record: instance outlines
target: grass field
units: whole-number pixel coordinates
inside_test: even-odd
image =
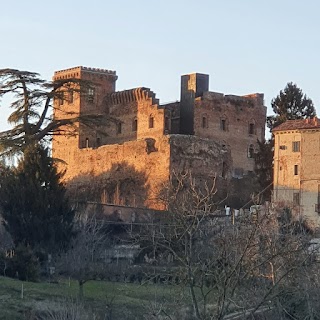
[[[57,283],[51,283],[41,282],[37,283],[29,282],[24,282],[4,277],[0,277],[0,319],[13,320],[24,319],[28,320],[35,319],[34,315],[44,310],[63,305],[70,304],[79,305],[83,307],[91,316],[96,315],[96,319],[110,319],[104,316],[108,313],[112,313],[112,319],[148,319],[147,313],[155,306],[158,311],[162,303],[168,308],[177,308],[177,304],[180,296],[186,297],[186,292],[182,294],[178,286],[147,284],[142,285],[138,284],[110,282],[102,281],[90,281],[84,285],[84,299],[82,303],[77,303],[78,285],[75,281],[62,280]],[[21,295],[23,285],[23,299]]]

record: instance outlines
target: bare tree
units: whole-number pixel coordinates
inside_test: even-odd
[[[69,250],[63,254],[58,264],[60,272],[64,273],[77,280],[79,287],[79,298],[83,299],[83,286],[87,281],[96,279],[103,276],[105,269],[103,263],[102,253],[107,245],[108,247],[108,240],[104,230],[104,225],[102,221],[99,221],[93,217],[83,217],[76,222],[76,235],[71,242]]]
[[[287,223],[280,220],[281,216],[276,211],[272,214],[260,212],[255,216],[245,215],[232,220],[231,217],[218,215],[216,209],[215,196],[216,190],[214,177],[205,181],[197,181],[189,172],[182,175],[177,175],[165,192],[168,203],[169,218],[156,224],[135,236],[145,248],[149,247],[154,249],[149,251],[152,256],[154,267],[159,275],[162,271],[161,267],[165,267],[168,278],[175,279],[180,286],[188,288],[189,292],[188,298],[192,306],[195,319],[235,319],[253,317],[258,314],[283,314],[284,310],[281,300],[289,290],[292,277],[298,277],[309,260],[308,247],[308,234],[299,221]],[[173,258],[174,262],[168,265],[167,258],[170,254]]]

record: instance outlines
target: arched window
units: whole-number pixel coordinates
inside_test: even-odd
[[[137,131],[138,122],[137,118],[134,118],[132,122],[132,131],[135,132]]]
[[[85,147],[88,148],[89,148],[89,138],[86,138],[85,141]]]
[[[154,118],[151,114],[149,117],[149,128],[154,128]]]
[[[254,153],[255,149],[254,151],[254,145],[252,144],[250,144],[248,150],[248,158],[254,158]]]
[[[170,121],[168,116],[165,116],[165,130],[168,131],[170,130]]]
[[[220,129],[223,131],[228,131],[228,124],[227,117],[223,116],[220,118]]]
[[[253,120],[251,120],[248,127],[248,132],[250,135],[254,135],[255,133],[255,121]]]
[[[202,115],[202,120],[201,124],[202,128],[208,128],[208,120],[207,115]]]

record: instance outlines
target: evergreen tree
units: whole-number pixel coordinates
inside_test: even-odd
[[[67,99],[69,94],[75,92],[82,95],[88,94],[88,88],[91,88],[93,84],[88,81],[76,78],[56,80],[48,82],[40,78],[38,73],[6,68],[8,69],[0,69],[0,99],[8,95],[12,101],[10,106],[13,110],[7,121],[12,125],[12,129],[0,132],[0,156],[14,155],[23,153],[26,148],[30,145],[50,139],[53,134],[76,134],[76,128],[75,124],[78,123],[91,127],[107,121],[112,121],[110,117],[102,117],[102,115],[92,114],[78,114],[65,111],[61,118],[52,118],[53,108],[54,108],[53,101],[55,98],[61,100]]]
[[[0,190],[0,205],[6,229],[11,235],[16,246],[20,244],[30,247],[38,252],[54,252],[67,244],[72,234],[73,217],[74,215],[65,196],[66,191],[63,185],[60,181],[61,176],[53,164],[51,159],[48,154],[48,150],[38,144],[34,146],[30,146],[24,151],[24,156],[19,162],[18,166],[5,170],[2,178]]]
[[[304,119],[310,117],[314,117],[316,114],[314,106],[312,100],[308,98],[296,84],[289,82],[283,90],[281,90],[278,96],[274,98],[271,102],[271,106],[275,115],[267,117],[267,124],[271,132],[274,127],[279,125],[287,120]]]

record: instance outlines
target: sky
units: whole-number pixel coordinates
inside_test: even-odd
[[[51,79],[53,71],[78,66],[96,67],[116,71],[118,76],[117,91],[141,86],[148,87],[155,92],[161,103],[180,100],[180,75],[194,72],[206,73],[210,75],[209,85],[210,91],[239,95],[257,92],[265,94],[265,104],[268,108],[268,114],[272,114],[269,102],[290,82],[294,82],[311,98],[320,114],[320,93],[317,80],[320,74],[320,21],[319,16],[320,4],[318,0],[156,0],[121,0],[61,1],[26,0],[5,1],[1,2],[0,17],[0,68],[11,68],[39,72],[44,79]],[[0,131],[9,128],[6,119],[9,113],[8,101],[3,100],[0,105]]]

